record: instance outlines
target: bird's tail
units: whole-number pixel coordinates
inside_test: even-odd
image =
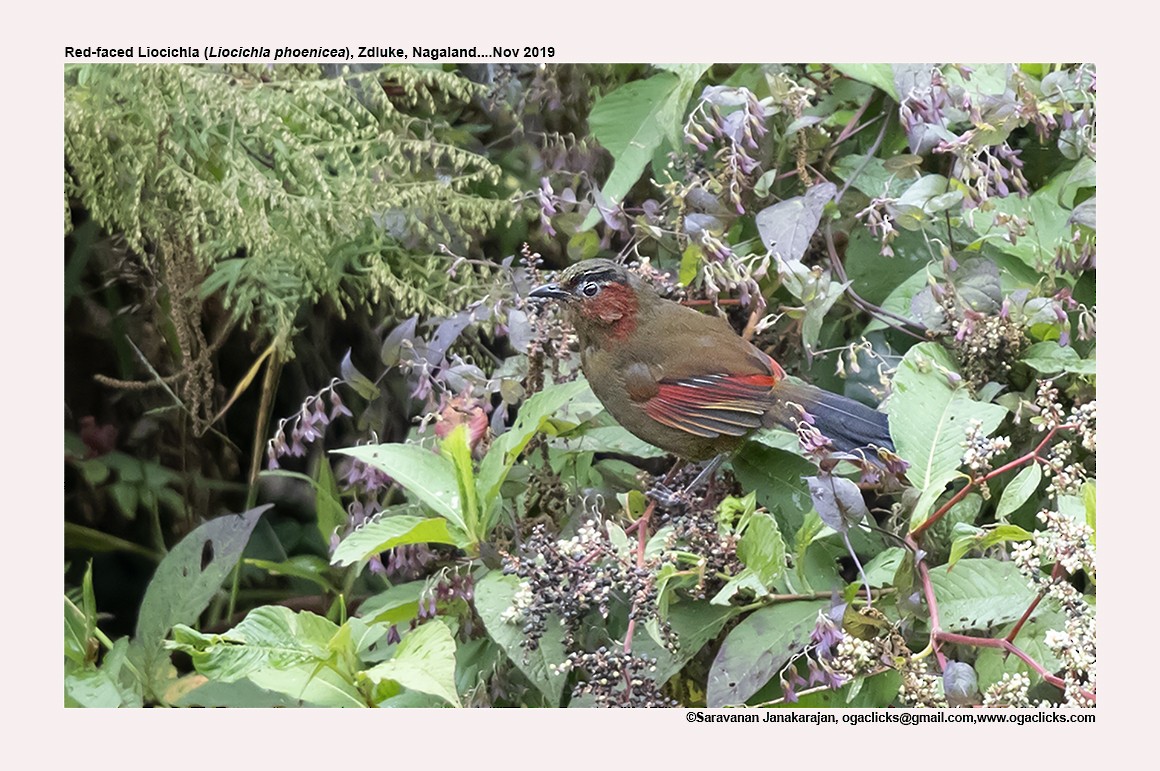
[[[802,382],[786,379],[777,384],[775,391],[779,398],[779,405],[769,414],[778,424],[795,432],[801,422],[810,424],[832,441],[835,451],[850,453],[875,447],[894,451],[894,446],[890,434],[887,415],[855,400]]]

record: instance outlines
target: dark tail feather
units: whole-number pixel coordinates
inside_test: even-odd
[[[780,425],[795,431],[799,421],[803,420],[802,409],[812,418],[812,425],[833,442],[835,450],[848,453],[873,446],[894,451],[894,446],[890,435],[887,415],[857,401],[804,383],[785,380],[776,385],[775,391],[781,402],[770,414]]]

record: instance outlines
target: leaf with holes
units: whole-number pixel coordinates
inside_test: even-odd
[[[271,505],[263,505],[239,515],[226,515],[204,523],[186,536],[162,559],[144,594],[129,656],[145,680],[144,685],[159,698],[168,679],[169,657],[164,648],[164,639],[176,624],[193,624],[218,591],[240,557],[259,518]]]
[[[945,565],[930,569],[930,577],[939,610],[940,624],[944,630],[955,632],[974,630],[988,630],[999,625],[1017,620],[1035,598],[1035,594],[1013,563],[986,559],[963,559],[957,563],[952,571]]]
[[[223,634],[204,634],[185,625],[175,627],[174,640],[168,647],[190,654],[198,672],[216,681],[232,682],[267,669],[286,669],[299,664],[322,664],[333,658],[328,644],[340,628],[332,622],[308,611],[296,612],[286,607],[269,605],[255,608],[236,626]]]

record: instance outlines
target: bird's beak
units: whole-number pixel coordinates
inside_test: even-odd
[[[570,293],[564,290],[556,283],[550,283],[535,288],[529,293],[529,297],[542,300],[555,299],[566,299],[570,297]]]

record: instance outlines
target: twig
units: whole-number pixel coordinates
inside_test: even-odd
[[[1040,443],[1030,452],[981,477],[973,478],[947,502],[921,524],[909,533],[913,536],[918,537],[945,515],[972,490],[998,476],[1028,462],[1040,460],[1039,454],[1050,441],[1060,430],[1077,428],[1077,424],[1062,424],[1051,429]]]

